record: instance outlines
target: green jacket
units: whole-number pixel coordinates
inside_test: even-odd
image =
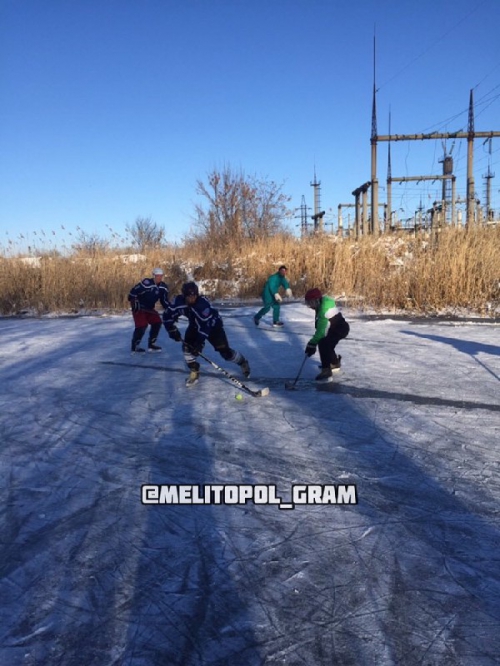
[[[331,318],[338,314],[339,310],[333,297],[327,296],[323,296],[320,302],[318,309],[316,310],[315,325],[315,333],[309,342],[309,344],[317,345],[320,340],[326,336],[327,331]]]
[[[285,289],[289,289],[290,287],[288,280],[278,272],[269,277],[264,287],[262,294],[262,298],[265,303],[274,303],[275,300],[274,295],[279,292],[279,288],[282,287]]]

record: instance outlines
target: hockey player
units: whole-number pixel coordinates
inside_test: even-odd
[[[305,302],[308,307],[315,310],[315,333],[308,343],[305,349],[305,354],[309,357],[315,354],[318,346],[321,362],[321,371],[315,379],[320,382],[332,381],[332,370],[339,370],[341,366],[341,356],[336,354],[335,348],[339,341],[347,337],[350,327],[337,307],[334,298],[323,294],[317,287],[307,291],[305,295]]]
[[[273,312],[273,327],[282,327],[283,325],[279,318],[280,312],[280,305],[282,298],[279,292],[280,287],[284,288],[287,297],[292,297],[292,292],[288,280],[286,279],[287,267],[282,264],[277,272],[270,276],[266,282],[261,296],[264,305],[254,317],[254,323],[258,326],[261,318],[272,308]]]
[[[158,299],[165,310],[169,307],[168,293],[168,288],[163,279],[164,273],[161,268],[155,268],[152,272],[152,278],[145,278],[131,289],[128,297],[131,307],[135,325],[131,346],[132,353],[144,353],[146,350],[139,345],[149,324],[150,326],[148,345],[148,351],[153,352],[161,352],[162,348],[155,344],[161,327],[161,319],[158,313],[155,309],[155,305]]]
[[[187,282],[182,287],[182,293],[176,297],[170,307],[164,312],[163,321],[169,337],[178,342],[182,340],[181,335],[176,325],[179,316],[186,316],[189,322],[183,343],[183,354],[190,374],[185,384],[189,385],[195,384],[199,378],[200,365],[196,358],[203,348],[207,339],[214,348],[225,360],[233,362],[239,365],[245,377],[250,377],[250,368],[248,362],[241,353],[229,347],[227,338],[222,319],[217,311],[204,296],[200,296],[198,286],[193,282]]]

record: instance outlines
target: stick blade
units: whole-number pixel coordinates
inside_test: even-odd
[[[262,388],[264,389],[259,390],[257,395],[260,397],[264,397],[268,395],[269,395],[270,391],[268,387]]]
[[[296,390],[295,386],[295,382],[286,382],[285,385],[285,389],[288,390]]]

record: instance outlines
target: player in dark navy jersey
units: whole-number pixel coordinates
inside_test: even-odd
[[[155,352],[160,352],[162,348],[155,344],[161,327],[161,319],[158,313],[155,309],[156,302],[159,301],[165,310],[169,307],[169,302],[168,297],[169,293],[168,288],[163,279],[164,273],[161,268],[155,268],[152,273],[152,278],[146,278],[133,287],[128,295],[128,299],[131,305],[135,325],[135,329],[133,334],[131,348],[132,353],[142,353],[146,350],[139,346],[149,324],[150,328],[148,343],[148,351]]]
[[[217,311],[204,296],[200,296],[198,286],[193,282],[188,282],[183,285],[181,294],[176,297],[168,309],[164,312],[163,321],[168,334],[174,341],[181,341],[181,336],[176,324],[180,316],[186,316],[189,322],[183,343],[183,354],[190,373],[187,384],[193,384],[198,381],[200,365],[196,358],[203,348],[207,339],[214,348],[225,360],[233,362],[240,366],[245,377],[250,376],[250,368],[248,362],[240,352],[232,349],[229,345],[222,319]]]

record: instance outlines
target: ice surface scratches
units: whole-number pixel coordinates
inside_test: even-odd
[[[498,326],[364,320],[348,313],[352,336],[338,345],[344,371],[335,382],[316,391],[311,381],[317,373],[317,356],[306,363],[302,389],[285,392],[284,381],[294,377],[313,329],[312,312],[297,304],[286,307],[286,335],[254,329],[250,307],[226,311],[224,319],[231,344],[247,356],[253,369],[249,385],[259,388],[259,377],[272,389],[267,399],[235,401],[235,388],[204,363],[199,384],[187,392],[181,348],[161,333],[162,354],[130,357],[131,318],[125,317],[35,320],[0,320],[0,432],[1,452],[0,663],[10,666],[91,666],[224,665],[471,666],[500,664],[500,589],[499,528],[500,354]],[[274,483],[285,500],[293,484],[355,483],[359,499],[357,506],[299,506],[288,512],[272,506],[142,506],[140,484]],[[226,363],[208,346],[205,353],[237,376],[237,367]]]

